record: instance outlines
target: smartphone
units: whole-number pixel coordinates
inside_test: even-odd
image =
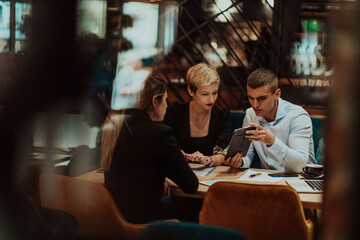
[[[279,173],[269,173],[268,175],[272,177],[298,177],[299,175],[295,173],[289,172],[283,172]]]

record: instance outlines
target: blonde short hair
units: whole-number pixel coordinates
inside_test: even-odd
[[[195,65],[188,69],[186,76],[186,82],[191,91],[196,92],[197,89],[202,86],[208,86],[214,83],[220,84],[220,78],[216,69],[216,68],[210,65],[204,63],[200,63],[196,65]]]

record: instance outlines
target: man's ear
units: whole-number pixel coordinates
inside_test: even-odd
[[[281,95],[281,90],[279,87],[275,92],[276,99],[279,99]]]

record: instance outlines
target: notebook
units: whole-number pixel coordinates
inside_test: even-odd
[[[287,179],[286,181],[288,185],[294,188],[297,192],[304,193],[322,193],[323,191],[323,187],[324,185],[323,180],[316,180],[304,179],[306,180],[300,179]]]

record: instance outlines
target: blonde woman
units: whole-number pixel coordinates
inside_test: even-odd
[[[140,94],[140,98],[136,104],[136,108],[122,111],[112,111],[109,115],[103,130],[102,155],[102,164],[105,176],[105,185],[112,195],[119,209],[128,221],[135,223],[146,223],[158,219],[165,219],[169,216],[161,202],[164,185],[165,177],[172,179],[185,193],[196,193],[198,185],[198,180],[186,162],[174,136],[171,128],[159,122],[163,120],[167,106],[167,86],[165,80],[151,75],[145,82],[144,88]]]
[[[217,71],[214,67],[204,63],[199,63],[189,69],[186,76],[187,88],[192,100],[188,103],[175,105],[169,108],[165,116],[164,123],[172,127],[175,133],[175,136],[179,143],[187,160],[201,163],[210,166],[217,166],[222,164],[224,160],[223,150],[227,147],[229,138],[230,126],[231,123],[229,111],[214,106],[219,92],[220,78]]]

